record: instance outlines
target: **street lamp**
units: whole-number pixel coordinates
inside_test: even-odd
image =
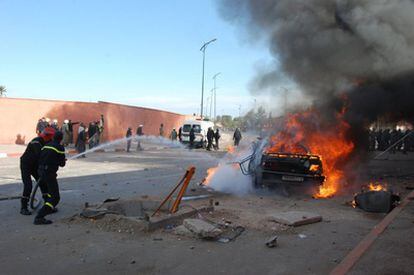
[[[216,119],[216,88],[217,90],[216,85],[216,80],[217,76],[218,76],[222,73],[220,72],[218,73],[217,73],[213,76],[214,82],[214,122]]]
[[[213,39],[209,41],[204,43],[202,47],[200,49],[203,53],[202,73],[202,82],[201,105],[201,120],[203,117],[203,108],[204,90],[204,79],[205,61],[205,51],[207,47],[210,43],[214,42],[218,39]]]
[[[214,93],[214,89],[213,87],[210,91],[210,110],[209,117],[211,121],[212,118],[212,109],[213,103]],[[206,113],[207,115],[207,112]]]

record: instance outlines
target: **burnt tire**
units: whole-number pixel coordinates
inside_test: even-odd
[[[262,169],[258,167],[259,168],[256,168],[254,175],[254,187],[257,188],[261,188],[263,185],[263,174]]]
[[[39,186],[37,182],[35,182],[31,195],[29,201],[30,208],[34,210],[38,209],[42,202],[43,198],[42,197],[42,193],[39,191],[38,193]]]

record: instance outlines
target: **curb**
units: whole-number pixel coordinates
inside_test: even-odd
[[[3,158],[17,158],[22,156],[23,154],[23,152],[19,153],[6,153],[0,152],[0,159]],[[94,151],[94,153],[97,152],[97,153],[114,152],[122,152],[126,151],[125,149],[117,148],[115,149],[101,149]],[[76,154],[78,153],[75,149],[71,149],[65,152],[68,154]]]
[[[15,158],[19,157],[24,153],[0,153],[0,158]]]

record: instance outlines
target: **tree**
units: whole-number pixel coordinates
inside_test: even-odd
[[[0,97],[4,96],[7,91],[5,87],[6,86],[0,86]]]

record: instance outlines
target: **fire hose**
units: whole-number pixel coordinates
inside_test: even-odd
[[[414,132],[409,132],[409,133],[405,135],[397,141],[387,148],[387,149],[380,153],[372,159],[374,159],[374,160],[381,156],[393,148],[399,143],[412,134]]]

